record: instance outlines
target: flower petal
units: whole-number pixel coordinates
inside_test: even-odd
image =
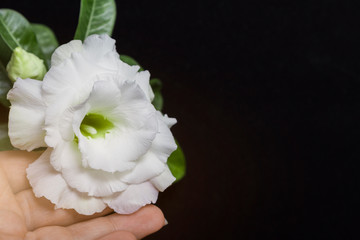
[[[143,91],[145,94],[147,98],[150,102],[154,99],[154,94],[149,82],[150,78],[150,73],[147,71],[140,71],[142,72],[138,72],[135,77],[135,80],[140,87]]]
[[[61,168],[61,173],[63,177],[69,186],[81,192],[87,193],[87,195],[92,196],[100,197],[107,196],[111,195],[116,192],[123,191],[129,186],[122,181],[122,173],[111,173],[89,168],[84,168],[81,163],[81,155],[79,151],[75,142],[65,142],[60,148],[56,147],[53,152],[51,156],[53,162],[53,158],[58,158],[56,162],[60,162]]]
[[[80,193],[68,187],[65,181],[62,177],[61,174],[53,169],[49,161],[52,149],[48,148],[36,161],[29,165],[27,169],[27,176],[32,187],[36,197],[45,197],[55,204],[57,209],[58,208],[75,209],[78,213],[86,215],[90,215],[95,213],[104,210],[106,206],[102,200],[94,197],[90,197],[83,193]]]
[[[111,208],[116,212],[120,214],[130,214],[136,211],[147,204],[154,203],[156,202],[158,196],[158,192],[156,188],[149,182],[145,182],[140,184],[135,185],[131,185],[123,192],[116,194],[115,197],[111,197],[103,198],[104,202]]]
[[[9,114],[9,135],[12,145],[20,149],[30,151],[36,148],[46,146],[44,141],[45,131],[43,130],[45,106],[42,99],[41,90],[42,82],[37,80],[27,79],[25,80],[19,79],[14,83],[14,87],[8,92],[8,98],[12,105]]]
[[[152,143],[150,151],[154,153],[159,159],[165,163],[172,152],[177,149],[177,146],[173,136],[166,122],[164,122],[164,118],[159,111],[158,113],[157,111],[158,129],[159,129],[157,134],[155,138]]]
[[[60,101],[58,101],[51,105],[46,108],[45,115],[45,124],[44,128],[46,131],[45,141],[48,146],[53,147],[60,143],[64,141],[71,141],[74,137],[74,133],[72,127],[72,121],[74,109],[70,107],[73,101],[73,95],[64,93]]]
[[[96,62],[100,66],[105,69],[112,70],[117,70],[119,62],[119,55],[116,51],[115,44],[115,40],[111,38],[106,34],[98,35],[94,34],[85,39],[83,46],[84,50],[81,54],[89,61]]]
[[[53,65],[45,76],[43,89],[45,93],[45,98],[49,104],[57,101],[61,97],[64,92],[77,96],[77,98],[73,105],[79,104],[87,99],[92,89],[93,83],[98,80],[99,75],[112,73],[116,74],[123,71],[118,67],[123,63],[119,60],[119,56],[115,49],[115,40],[105,35],[92,35],[86,39],[84,43],[80,48],[77,41],[76,46],[73,50],[72,45],[66,46],[65,54],[61,55],[62,59],[61,65]],[[136,74],[132,68],[128,67],[125,72],[134,72],[132,75]],[[80,49],[82,47],[82,51],[72,51]]]
[[[157,114],[162,121],[169,127],[167,128],[170,128],[177,123],[177,120],[174,118],[169,118],[167,114],[163,115],[162,114],[161,112],[157,111]]]
[[[121,86],[121,89],[117,89],[116,83],[112,84],[109,82],[99,81],[94,84],[94,87],[88,101],[74,113],[73,129],[79,140],[79,148],[82,154],[83,162],[84,167],[90,166],[91,168],[98,169],[110,172],[120,171],[125,171],[133,168],[137,159],[148,151],[157,132],[157,124],[154,107],[147,101],[143,92],[135,83],[126,83]],[[101,114],[114,124],[114,128],[107,133],[104,138],[92,138],[83,136],[80,131],[80,125],[86,114],[91,113]]]
[[[176,179],[172,174],[168,166],[166,164],[166,167],[164,171],[159,175],[151,179],[150,181],[158,190],[162,192],[172,184]]]
[[[60,64],[65,60],[71,57],[71,54],[75,52],[80,52],[82,49],[82,42],[79,40],[73,40],[68,43],[60,46],[55,50],[51,58],[51,66],[56,66]]]
[[[166,164],[165,164],[156,157],[153,153],[149,152],[140,158],[133,170],[123,176],[122,181],[133,184],[138,184],[146,181],[150,179],[155,177],[163,172]]]

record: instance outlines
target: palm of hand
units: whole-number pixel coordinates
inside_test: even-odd
[[[10,152],[0,152],[0,240],[4,239],[9,240],[16,239],[48,239],[57,240],[84,239],[88,240],[97,239],[105,240],[116,239],[140,239],[160,229],[164,224],[164,217],[160,209],[151,205],[144,207],[137,212],[130,215],[120,215],[115,213],[111,214],[111,209],[106,209],[101,213],[90,216],[79,215],[74,210],[54,209],[54,205],[50,203],[47,199],[35,197],[26,178],[25,168],[41,154],[37,152],[30,153],[19,151],[12,151]]]

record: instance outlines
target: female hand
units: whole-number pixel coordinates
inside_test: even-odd
[[[5,152],[0,152],[0,239],[13,240],[23,239],[30,240],[34,239],[39,240],[47,239],[58,240],[70,240],[74,239],[81,240],[93,240],[97,239],[101,240],[122,239],[140,239],[158,230],[164,226],[165,220],[162,211],[154,205],[149,205],[130,215],[121,215],[113,213],[111,209],[106,209],[102,212],[91,216],[80,215],[73,210],[55,209],[53,204],[45,198],[37,198],[35,197],[26,177],[26,169],[28,165],[39,157],[42,152],[7,151]]]

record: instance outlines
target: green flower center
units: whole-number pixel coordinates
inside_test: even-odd
[[[100,138],[98,137],[104,138],[106,133],[107,135],[114,126],[114,124],[108,120],[102,115],[93,113],[88,113],[84,118],[80,126],[80,130],[82,134],[86,137],[95,138]]]

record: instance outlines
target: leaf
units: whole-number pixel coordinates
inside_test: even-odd
[[[8,107],[10,106],[10,102],[7,99],[7,94],[10,89],[11,89],[12,85],[11,81],[10,80],[7,75],[7,73],[4,67],[0,61],[0,101],[3,105]]]
[[[12,52],[16,47],[20,47],[27,51],[32,53],[43,59],[42,53],[36,39],[35,33],[33,32],[30,24],[23,15],[13,10],[9,9],[0,9],[0,59],[5,66],[7,64],[11,56]]]
[[[40,24],[31,24],[32,29],[34,32],[36,36],[36,38],[42,53],[44,57],[45,63],[46,64],[48,69],[50,67],[51,57],[54,51],[59,45],[55,35],[52,30],[48,27],[44,25]]]
[[[178,147],[169,157],[167,163],[173,175],[176,179],[175,182],[179,181],[180,180],[185,176],[186,168],[186,163],[184,154],[180,146],[176,140],[176,143]]]
[[[0,151],[11,150],[15,148],[11,145],[11,143],[8,134],[8,125],[3,123],[1,124],[0,125]]]
[[[107,34],[111,36],[114,27],[116,16],[116,4],[114,0],[82,0],[81,2],[79,20],[74,39],[78,39],[84,41],[84,39],[90,35],[95,34]]]
[[[150,80],[150,84],[153,90],[155,96],[152,102],[152,103],[157,110],[161,111],[163,107],[163,98],[161,93],[162,83],[160,79],[154,78]]]

